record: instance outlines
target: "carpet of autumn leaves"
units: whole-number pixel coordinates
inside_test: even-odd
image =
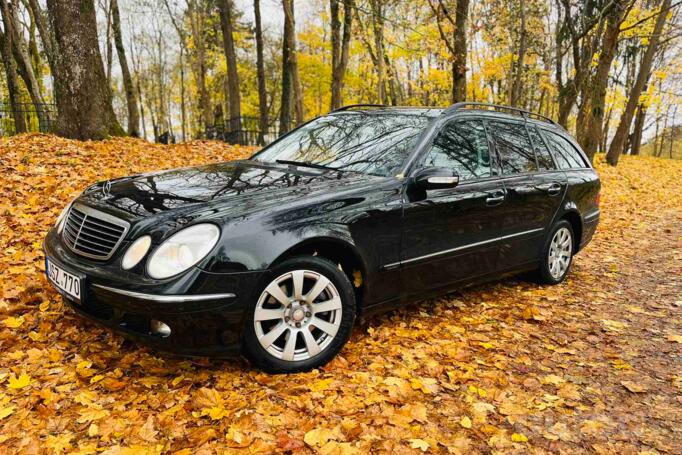
[[[602,180],[602,221],[593,243],[576,258],[570,278],[557,287],[541,287],[518,278],[476,287],[360,322],[342,355],[323,369],[305,374],[270,376],[254,370],[243,361],[190,360],[167,357],[127,341],[75,316],[46,282],[41,241],[63,206],[90,182],[137,172],[233,159],[248,155],[250,150],[207,141],[164,147],[127,138],[96,143],[71,141],[44,135],[24,135],[0,141],[0,453],[266,453],[281,452],[330,454],[375,453],[682,453],[682,162],[624,156],[616,169],[597,163]]]

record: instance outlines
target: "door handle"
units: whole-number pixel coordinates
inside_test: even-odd
[[[535,186],[538,189],[544,191],[550,195],[551,196],[555,196],[560,194],[561,192],[562,187],[559,183],[555,182],[551,183],[543,184]]]
[[[517,194],[522,195],[527,195],[535,193],[539,190],[539,188],[531,186],[518,186],[513,188],[513,189]]]
[[[505,198],[505,193],[501,191],[496,191],[498,192],[489,193],[486,199],[486,205],[490,206],[494,206],[504,202]]]

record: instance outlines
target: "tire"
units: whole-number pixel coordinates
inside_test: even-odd
[[[260,282],[247,308],[243,333],[243,353],[255,366],[269,373],[289,373],[307,371],[324,365],[336,356],[350,337],[356,314],[355,292],[347,276],[332,262],[324,258],[309,256],[301,256],[290,259],[275,267]]]
[[[553,226],[548,235],[543,246],[539,269],[537,275],[538,281],[543,284],[555,285],[561,283],[565,278],[570,270],[575,249],[575,236],[571,224],[565,220],[560,220]]]

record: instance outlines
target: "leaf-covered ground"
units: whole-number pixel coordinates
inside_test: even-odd
[[[601,225],[594,241],[576,259],[570,278],[558,287],[542,287],[516,279],[480,286],[362,322],[339,358],[320,371],[288,376],[270,376],[253,370],[243,361],[192,361],[161,356],[74,316],[44,279],[41,241],[62,207],[89,182],[136,172],[238,158],[249,151],[216,143],[163,146],[123,138],[99,143],[84,143],[33,134],[0,141],[0,452],[211,453],[446,453],[534,452],[539,453],[682,453],[682,161],[624,157],[616,169],[597,164],[603,181]]]

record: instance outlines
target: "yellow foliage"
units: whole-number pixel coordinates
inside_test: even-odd
[[[89,183],[117,176],[247,157],[253,150],[214,142],[164,146],[131,139],[117,139],[101,142],[78,142],[45,135],[24,135],[0,139],[0,270],[0,347],[0,452],[35,453],[285,453],[345,455],[364,453],[461,453],[571,451],[609,442],[606,453],[628,453],[651,449],[676,454],[670,430],[682,381],[670,356],[680,346],[679,313],[682,302],[671,286],[679,273],[682,199],[670,196],[681,194],[682,161],[623,156],[617,168],[606,166],[601,155],[595,161],[602,180],[601,223],[592,243],[577,255],[567,282],[547,288],[516,278],[470,288],[363,321],[337,359],[319,370],[287,376],[258,373],[241,360],[180,359],[137,345],[79,318],[45,280],[41,240],[65,204]],[[642,442],[621,431],[635,426],[648,429]]]

